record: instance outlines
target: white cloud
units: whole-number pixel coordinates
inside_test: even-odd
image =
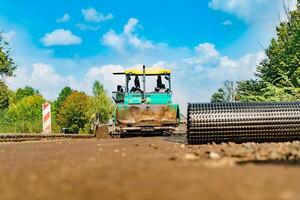
[[[119,51],[122,51],[124,48],[125,42],[125,38],[123,38],[123,37],[116,34],[114,30],[110,30],[110,31],[103,35],[102,39],[102,43],[105,45],[110,47]]]
[[[105,88],[106,89],[110,92],[116,89],[117,85],[124,85],[124,77],[120,76],[118,77],[113,75],[113,72],[121,72],[125,70],[125,68],[120,65],[108,64],[96,67],[98,66],[95,66],[89,69],[87,73],[85,75],[85,79],[90,81],[92,83],[96,80],[100,80],[103,84]]]
[[[194,66],[194,68],[200,71],[205,67],[207,66],[212,67],[214,67],[219,64],[220,60],[220,56],[219,52],[215,49],[215,45],[210,43],[202,43],[204,44],[200,44],[194,48],[195,54],[195,56],[188,58],[184,59],[187,63]]]
[[[149,41],[139,38],[135,33],[136,27],[138,27],[139,26],[138,21],[139,23],[138,19],[134,18],[130,18],[126,24],[124,26],[123,31],[121,34],[117,34],[114,30],[111,30],[102,36],[102,43],[107,46],[112,48],[118,50],[119,52],[125,49],[126,47],[131,48],[142,50],[153,48],[154,45]]]
[[[70,15],[68,13],[64,14],[61,18],[59,18],[55,21],[58,23],[64,23],[70,20]]]
[[[220,61],[218,66],[215,68],[205,68],[205,72],[207,73],[207,77],[211,80],[222,81],[228,80],[239,81],[241,80],[253,78],[258,64],[265,58],[265,56],[264,52],[256,52],[258,53],[244,55],[244,56],[237,60],[233,60],[225,56],[221,57],[220,56]]]
[[[78,90],[87,92],[87,93],[91,94],[94,80],[99,80],[103,83],[105,88],[110,92],[116,89],[116,86],[119,84],[123,85],[124,78],[122,77],[117,78],[113,77],[112,73],[118,71],[122,71],[125,69],[119,65],[108,64],[110,65],[96,66],[92,67],[87,71],[85,75],[80,78],[76,78],[75,76],[71,75],[63,76],[56,72],[54,67],[51,65],[43,63],[34,63],[29,67],[23,66],[18,68],[16,72],[16,76],[7,79],[7,82],[11,89],[16,89],[22,87],[29,86],[33,87],[38,90],[44,95],[46,99],[52,100],[56,98],[60,91],[63,87],[68,86]]]
[[[16,72],[16,76],[11,78],[8,78],[7,81],[9,85],[12,89],[16,89],[22,87],[29,86],[33,87],[37,89],[48,99],[53,99],[57,96],[60,89],[66,85],[70,85],[71,80],[75,78],[71,76],[64,77],[56,73],[54,68],[50,65],[42,63],[35,63],[30,67],[22,66],[18,68]]]
[[[153,47],[153,45],[150,41],[144,40],[141,39],[134,35],[131,35],[127,38],[129,43],[130,44],[134,47],[140,49],[148,49]]]
[[[231,26],[232,25],[232,21],[230,20],[225,20],[222,24],[225,26]]]
[[[139,22],[138,19],[134,18],[130,18],[127,23],[128,24],[125,24],[123,32],[127,39],[130,45],[134,46],[136,48],[141,49],[145,49],[152,48],[153,46],[153,44],[149,41],[141,39],[135,34],[136,27],[139,26]]]
[[[231,52],[232,55],[236,57],[241,57],[246,54],[250,52],[262,51],[269,46],[272,37],[276,37],[276,26],[282,21],[286,19],[284,9],[284,3],[288,8],[290,10],[294,10],[296,7],[296,0],[210,0],[209,6],[213,9],[230,14],[245,22],[244,33],[234,41],[222,49],[225,52]]]
[[[42,43],[46,46],[57,46],[62,45],[60,46],[69,45],[81,44],[82,40],[79,36],[74,35],[70,30],[61,29],[57,29],[50,33],[47,33],[41,40]]]
[[[268,18],[270,13],[273,15],[277,16],[283,14],[283,9],[280,9],[280,5],[282,8],[282,5],[283,1],[286,5],[292,9],[295,8],[296,2],[296,0],[210,0],[209,5],[210,8],[217,10],[223,11],[234,15],[241,19],[246,21],[248,22],[258,20],[260,20],[265,17]]]
[[[127,23],[128,24],[125,24],[123,33],[128,35],[132,34],[135,30],[136,26],[137,26],[139,21],[137,20],[139,19],[134,18],[130,18]]]
[[[202,57],[206,58],[204,59],[209,59],[218,57],[219,56],[219,52],[215,49],[215,45],[210,43],[204,43],[200,44],[194,48],[196,53]]]
[[[4,39],[3,40],[10,43],[14,39],[16,35],[16,31],[12,30],[8,32],[4,32],[0,33],[0,37]]]
[[[77,23],[75,26],[81,30],[84,31],[95,31],[100,29],[100,26],[99,25],[97,26],[88,25],[83,23]]]
[[[256,3],[263,3],[268,0],[211,0],[210,4],[209,2],[209,7],[214,9],[223,11],[237,15],[237,16],[247,20],[251,17],[253,10],[253,5]]]
[[[254,78],[254,74],[257,64],[265,58],[264,52],[258,52],[251,54],[247,54],[237,59],[233,59],[221,54],[215,47],[215,45],[208,43],[203,43],[195,47],[190,57],[178,59],[179,60],[174,59],[173,62],[167,61],[164,66],[173,70],[173,94],[175,102],[179,102],[185,113],[186,103],[189,102],[208,102],[212,94],[221,86],[224,81],[229,80],[236,81]]]
[[[82,9],[82,13],[84,17],[85,21],[90,22],[100,22],[108,20],[113,18],[113,15],[110,13],[106,14],[106,15],[100,12],[99,12],[94,8],[91,7],[87,9]]]
[[[236,81],[239,80],[252,78],[254,73],[256,70],[256,66],[266,57],[264,52],[258,52],[253,54],[249,54],[245,55],[239,59],[235,60],[229,58],[229,57],[221,55],[215,48],[214,44],[207,43],[198,45],[195,49],[194,56],[183,60],[189,65],[191,71],[195,71],[199,72],[197,77],[203,80],[208,79],[212,81],[222,82],[226,80],[232,80]]]

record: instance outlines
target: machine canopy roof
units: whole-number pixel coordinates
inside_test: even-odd
[[[148,68],[145,68],[145,75],[166,75],[171,74],[171,70],[162,68],[160,67],[152,67]],[[129,68],[122,72],[117,72],[113,74],[117,75],[125,74],[128,75],[143,75],[143,69],[137,68]]]

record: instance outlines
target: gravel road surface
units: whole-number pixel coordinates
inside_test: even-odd
[[[86,200],[90,199],[125,200],[153,200],[168,199],[172,200],[193,199],[207,199],[224,200],[242,199],[261,200],[265,199],[280,200],[295,200],[300,199],[300,142],[286,143],[257,144],[253,143],[237,144],[232,143],[226,144],[199,145],[193,146],[177,143],[159,137],[155,138],[103,139],[69,139],[49,141],[20,142],[16,143],[12,142],[0,143],[0,200],[30,200],[41,199]]]

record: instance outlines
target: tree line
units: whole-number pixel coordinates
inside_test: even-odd
[[[250,101],[300,101],[300,0],[297,0],[297,9],[294,11],[286,11],[287,20],[282,22],[277,26],[276,31],[277,37],[272,39],[270,45],[265,51],[267,58],[260,63],[257,67],[254,79],[235,82],[233,81],[226,81],[221,88],[219,88],[217,92],[212,95],[211,100],[213,102]]]
[[[16,70],[17,66],[11,56],[9,45],[0,35],[0,133],[37,133],[42,132],[42,104],[47,101],[39,91],[29,86],[25,86],[24,88],[20,88],[15,91],[9,89],[5,81],[6,78],[14,76],[14,71]],[[109,119],[111,117],[114,105],[108,96],[103,86],[99,81],[95,81],[93,87],[92,95],[89,95],[81,91],[74,90],[69,87],[64,87],[60,92],[54,101],[50,101],[52,109],[52,130],[57,133],[61,132],[64,127],[68,133],[91,133],[91,120],[96,121],[99,123],[106,123]]]
[[[52,127],[53,132],[60,133],[63,128],[70,133],[90,133],[92,120],[97,120],[98,123],[106,123],[109,119],[111,117],[114,105],[106,93],[102,85],[99,81],[95,81],[93,88],[93,95],[89,95],[83,92],[71,89],[70,87],[64,87],[54,101],[47,101],[51,103]],[[0,84],[0,133],[37,133],[42,132],[42,104],[46,102],[46,100],[39,91],[31,87],[27,86],[23,88],[20,88],[15,91],[10,90],[3,81]]]

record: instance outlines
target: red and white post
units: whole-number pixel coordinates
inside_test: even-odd
[[[43,121],[43,133],[45,133],[50,134],[51,132],[51,104],[47,102],[46,102],[42,105]]]

